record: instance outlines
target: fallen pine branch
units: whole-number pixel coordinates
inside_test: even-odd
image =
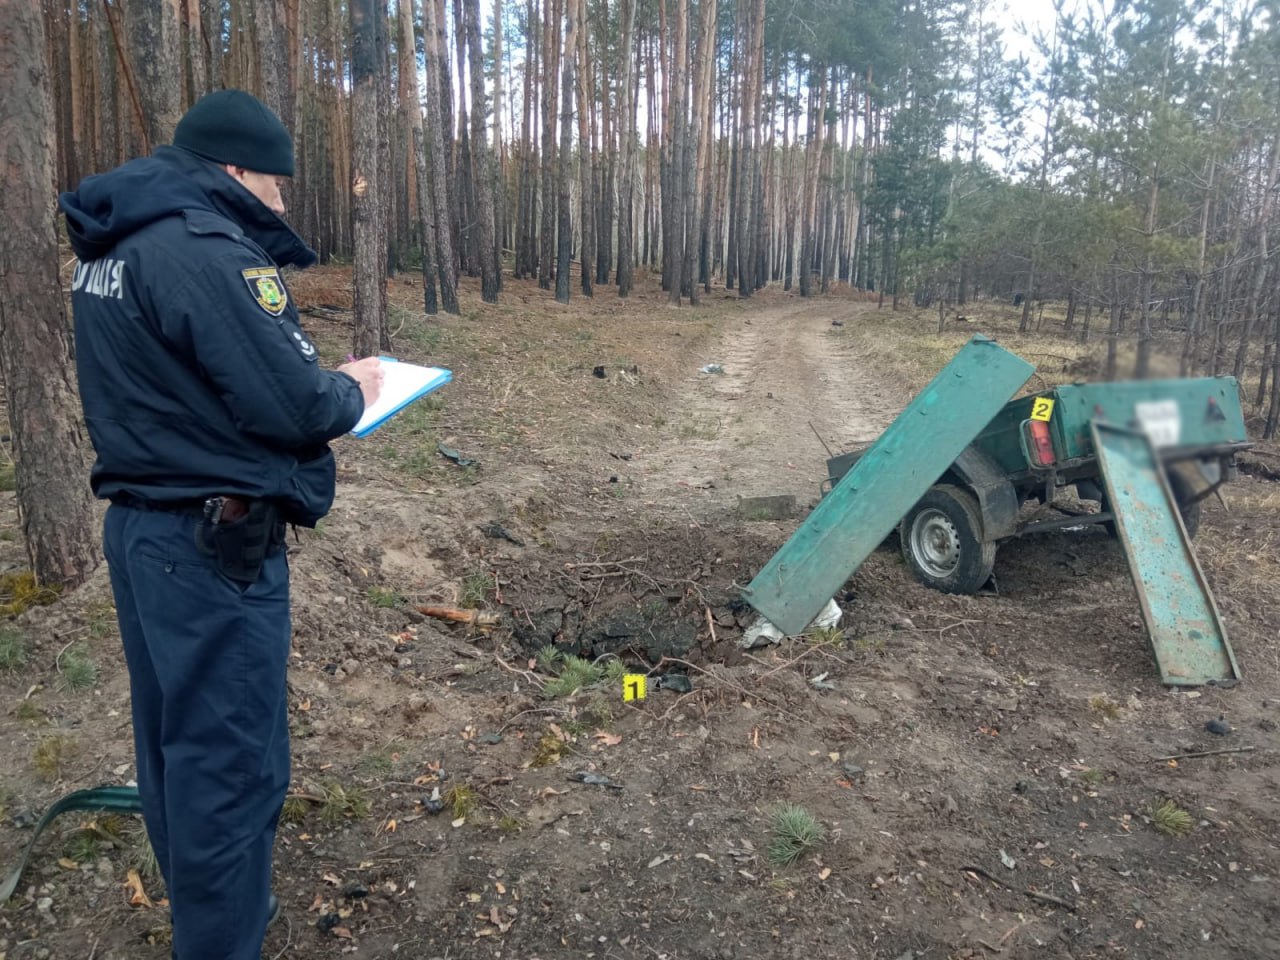
[[[1152,758],[1152,762],[1164,762],[1183,759],[1208,757],[1213,756],[1252,752],[1257,748],[1253,746],[1242,746],[1244,747],[1229,748],[1207,751],[1191,752]]]
[[[1053,896],[1028,889],[1021,892],[1035,900],[1063,908],[1076,913],[1076,906],[1069,902]],[[978,865],[967,865],[960,868],[962,872],[968,872],[986,879],[1003,889],[1015,892],[1014,888],[1005,883],[988,871]]]
[[[1032,890],[1027,890],[1023,892],[1029,897],[1035,900],[1066,909],[1073,913],[1076,912],[1076,906],[1069,902],[1051,895],[1037,892]]]

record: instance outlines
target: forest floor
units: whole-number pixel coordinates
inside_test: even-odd
[[[295,635],[289,683],[295,778],[277,843],[275,886],[285,910],[267,940],[264,957],[717,959],[722,958],[1263,957],[1280,955],[1280,771],[1275,730],[1280,719],[1280,490],[1271,446],[1225,491],[1231,512],[1209,502],[1196,546],[1233,641],[1244,683],[1179,692],[1159,683],[1120,546],[1097,527],[1001,544],[994,591],[949,597],[913,582],[892,536],[845,585],[841,628],[746,653],[737,643],[751,615],[735,597],[801,520],[761,520],[739,509],[739,497],[794,494],[803,513],[818,501],[827,454],[875,437],[972,332],[987,332],[1040,367],[1031,387],[1093,375],[1097,354],[1051,331],[1019,336],[1012,307],[989,305],[937,335],[937,314],[895,313],[848,291],[810,300],[768,289],[745,301],[717,289],[699,308],[671,308],[651,278],[625,303],[609,288],[564,308],[533,284],[510,280],[493,308],[466,289],[462,317],[422,318],[417,284],[391,282],[396,353],[452,368],[456,380],[367,438],[339,440],[340,486],[332,515],[292,547]],[[29,839],[32,816],[69,790],[133,777],[127,685],[104,568],[72,596],[15,617],[0,633],[0,863],[7,871]],[[2,960],[157,960],[169,956],[167,910],[139,904],[127,872],[140,868],[147,894],[160,900],[135,823],[68,814],[53,826],[0,919]],[[350,273],[331,267],[295,277],[291,288],[328,360],[337,362],[350,343]],[[625,702],[617,670],[570,695],[566,666],[537,653],[551,643],[652,675],[646,699]],[[825,831],[788,866],[775,861],[780,805],[803,806]],[[25,565],[12,492],[0,499],[0,572]],[[426,618],[417,605],[478,608],[501,619],[488,630]],[[656,687],[659,673],[685,674],[693,692]],[[1237,747],[1255,750],[1167,762],[1166,755]],[[607,776],[619,789],[574,780],[582,771]],[[1235,728],[1226,738],[1204,731],[1220,715]],[[476,462],[457,466],[437,444]],[[496,523],[520,543],[486,535]]]

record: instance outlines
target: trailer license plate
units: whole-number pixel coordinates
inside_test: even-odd
[[[1180,441],[1181,425],[1180,413],[1176,400],[1168,400],[1136,403],[1135,410],[1137,419],[1143,430],[1148,436],[1153,446],[1159,448],[1176,445]]]

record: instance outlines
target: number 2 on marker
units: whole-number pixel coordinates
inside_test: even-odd
[[[1034,401],[1030,419],[1038,421],[1048,422],[1051,418],[1052,413],[1055,403],[1054,399],[1049,397],[1037,397]]]

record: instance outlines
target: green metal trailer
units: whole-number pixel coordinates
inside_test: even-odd
[[[1107,524],[1122,544],[1163,681],[1174,686],[1238,680],[1239,672],[1209,587],[1189,541],[1198,527],[1201,501],[1235,476],[1235,454],[1247,445],[1237,383],[1232,377],[1064,385],[1005,403],[1031,376],[1031,366],[985,337],[974,337],[871,445],[830,459],[822,501],[743,590],[746,601],[785,635],[800,634],[836,591],[896,526],[908,565],[922,583],[948,593],[975,593],[992,577],[998,543],[1011,537],[1089,524]],[[1068,503],[1065,488],[1074,488],[1077,497]]]
[[[1159,458],[1189,537],[1198,531],[1202,501],[1235,475],[1235,454],[1248,446],[1236,379],[1225,377],[1064,385],[1006,403],[902,519],[899,528],[904,557],[916,577],[929,586],[950,593],[973,593],[985,586],[993,571],[997,543],[1008,538],[1090,524],[1103,524],[1115,534],[1116,525],[1090,426],[1096,421],[1145,433]],[[866,451],[862,449],[829,459],[827,489],[836,486]],[[1077,495],[1075,504],[1063,503],[1061,494],[1073,486]],[[1052,510],[1029,512],[1022,507],[1036,501]]]

